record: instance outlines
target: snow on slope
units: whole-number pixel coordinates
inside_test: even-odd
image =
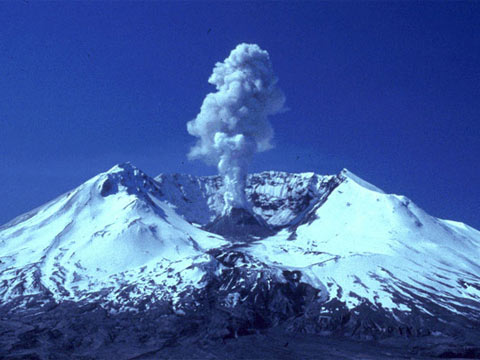
[[[477,262],[480,257],[480,233],[464,224],[437,219],[428,215],[404,196],[389,195],[345,170],[341,174],[342,182],[329,196],[325,203],[317,207],[294,229],[286,229],[249,247],[247,251],[268,264],[281,264],[287,268],[301,270],[312,284],[321,283],[326,285],[332,298],[337,298],[353,308],[365,299],[376,305],[392,310],[410,311],[414,308],[427,312],[423,304],[432,301],[451,311],[464,313],[479,319],[480,299],[480,267]]]
[[[207,249],[225,244],[221,237],[201,230],[193,226],[174,212],[171,206],[159,200],[157,183],[129,164],[122,164],[89,180],[81,186],[26,215],[16,219],[0,228],[0,251],[1,255],[0,277],[3,281],[0,294],[3,299],[35,293],[47,288],[57,298],[77,299],[105,288],[117,287],[123,282],[134,283],[138,286],[152,280],[147,275],[150,270],[158,275],[153,281],[171,283],[171,279],[166,279],[168,267],[176,267],[171,263],[179,263],[186,267],[191,266],[194,261],[210,261],[204,254]],[[199,280],[194,275],[191,280]]]
[[[476,261],[480,255],[480,232],[463,224],[431,217],[405,197],[387,194],[344,169],[338,176],[322,176],[311,173],[293,174],[272,171],[249,175],[247,195],[255,213],[280,231],[273,236],[232,244],[229,240],[201,229],[223,210],[222,182],[218,176],[198,177],[187,175],[160,175],[154,180],[129,164],[124,164],[98,175],[77,188],[45,205],[0,227],[0,299],[7,301],[19,296],[46,292],[58,299],[101,299],[118,305],[119,309],[137,309],[143,298],[152,301],[164,299],[177,303],[189,292],[203,289],[210,279],[229,279],[227,284],[221,284],[221,289],[232,289],[232,296],[249,284],[242,276],[260,276],[254,283],[268,279],[283,281],[284,270],[300,270],[303,280],[322,292],[322,300],[326,289],[330,300],[338,299],[352,309],[365,301],[394,313],[419,311],[434,315],[437,307],[478,319],[480,307],[480,268]],[[223,257],[249,259],[225,269]],[[243,268],[234,279],[224,275]]]

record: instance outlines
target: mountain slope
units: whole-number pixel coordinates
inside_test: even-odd
[[[385,194],[380,190],[360,180],[345,170],[341,174],[342,182],[329,196],[325,203],[314,208],[299,225],[281,232],[249,247],[246,251],[267,264],[279,263],[291,269],[297,269],[310,278],[310,284],[321,283],[327,286],[330,296],[345,303],[351,309],[367,301],[375,306],[394,311],[407,312],[418,311],[435,316],[440,315],[439,308],[428,306],[432,302],[446,310],[480,320],[480,267],[476,259],[480,258],[480,233],[470,227],[431,217],[405,197]]]
[[[130,164],[122,164],[94,177],[72,191],[0,227],[0,296],[5,310],[14,320],[31,312],[52,321],[65,312],[65,307],[45,315],[41,308],[71,302],[75,308],[97,303],[110,314],[143,313],[145,325],[161,316],[173,316],[179,333],[191,333],[183,326],[195,324],[195,336],[224,339],[280,327],[293,332],[335,334],[365,337],[382,337],[412,335],[448,338],[454,334],[472,335],[480,324],[480,232],[464,224],[431,217],[404,196],[388,194],[346,170],[335,176],[322,176],[311,173],[293,174],[272,171],[249,175],[246,193],[255,215],[232,212],[228,219],[219,217],[223,210],[222,182],[219,176],[160,175],[154,180]],[[235,224],[250,224],[255,217],[256,234],[235,233]],[[213,224],[227,224],[236,236],[213,234],[218,230]]]
[[[24,216],[18,218],[0,228],[0,249],[2,256],[0,267],[0,277],[3,281],[0,296],[6,301],[17,296],[33,294],[44,291],[51,294],[57,299],[81,299],[103,289],[119,287],[123,283],[139,285],[152,280],[145,275],[152,269],[167,267],[173,262],[187,262],[183,266],[191,266],[194,257],[205,258],[205,251],[212,247],[218,247],[226,243],[221,237],[207,233],[193,226],[173,211],[171,207],[158,199],[159,190],[155,182],[139,170],[128,164],[123,164],[95,177],[68,193]],[[117,295],[115,291],[110,293],[113,300]]]

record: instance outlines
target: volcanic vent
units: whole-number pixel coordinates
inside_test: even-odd
[[[257,44],[239,44],[224,61],[216,64],[209,81],[218,90],[206,96],[197,117],[187,124],[187,131],[199,139],[189,152],[190,159],[203,159],[209,164],[215,164],[224,181],[223,186],[225,207],[221,216],[207,226],[207,230],[224,235],[264,235],[269,232],[265,222],[254,215],[246,199],[245,190],[248,167],[255,153],[270,149],[273,130],[267,117],[284,110],[285,97],[277,85],[278,80],[273,71],[268,52],[261,49]]]
[[[231,237],[243,237],[248,235],[261,236],[266,236],[270,234],[271,230],[264,220],[255,215],[250,211],[244,208],[235,207],[230,209],[210,223],[205,226],[205,230],[221,235]]]

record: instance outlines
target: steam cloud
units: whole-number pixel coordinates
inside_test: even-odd
[[[285,96],[277,86],[278,79],[274,75],[268,52],[261,49],[258,45],[241,43],[237,46],[224,61],[216,63],[208,82],[216,86],[217,91],[206,96],[201,107],[200,112],[195,119],[187,123],[187,129],[190,134],[199,138],[196,145],[192,147],[188,155],[190,159],[204,159],[208,164],[217,165],[219,173],[224,177],[224,188],[225,212],[232,208],[248,208],[245,193],[246,180],[248,168],[254,154],[272,148],[271,141],[273,134],[273,130],[267,116],[283,111]]]

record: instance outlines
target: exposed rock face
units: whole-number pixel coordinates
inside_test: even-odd
[[[341,182],[337,176],[323,176],[312,173],[304,173],[296,174],[274,171],[268,171],[257,174],[248,175],[246,191],[247,200],[252,206],[253,213],[266,222],[271,227],[284,227],[299,222],[308,211],[323,197],[332,190],[332,185]],[[190,175],[178,174],[160,174],[156,179],[163,194],[161,198],[174,205],[177,213],[182,215],[190,222],[205,225],[213,221],[222,214],[224,207],[224,201],[222,191],[223,181],[220,176],[195,177]]]

